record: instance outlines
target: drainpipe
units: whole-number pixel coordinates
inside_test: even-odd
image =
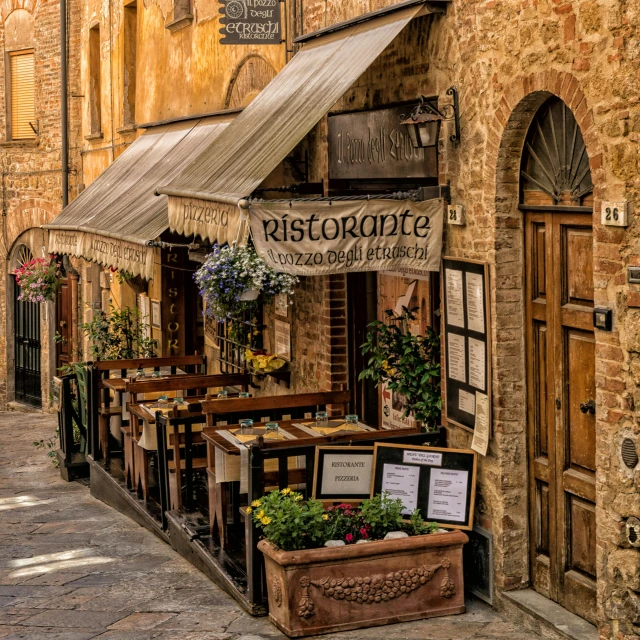
[[[61,133],[62,197],[62,205],[64,209],[68,204],[68,96],[67,54],[67,9],[66,0],[60,0],[60,35],[61,57]]]

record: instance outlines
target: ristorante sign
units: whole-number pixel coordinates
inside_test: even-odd
[[[355,271],[395,271],[418,276],[440,269],[444,204],[441,199],[422,202],[386,200],[358,200],[330,202],[261,203],[251,205],[250,218],[252,237],[257,251],[268,264],[281,271],[299,275],[317,275]]]
[[[134,275],[140,275],[148,280],[153,277],[153,266],[154,260],[153,249],[145,245],[91,233],[79,231],[59,230],[49,230],[49,252],[71,255],[97,262],[102,265],[124,270]]]

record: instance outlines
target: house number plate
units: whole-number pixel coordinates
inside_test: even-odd
[[[615,226],[624,227],[628,226],[627,215],[628,206],[626,201],[612,202],[605,202],[602,202],[601,217],[601,224],[608,226]]]

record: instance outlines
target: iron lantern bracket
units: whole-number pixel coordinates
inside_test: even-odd
[[[450,141],[456,146],[460,143],[461,134],[460,129],[459,104],[459,95],[456,86],[452,86],[446,90],[446,95],[452,97],[452,104],[447,104],[439,109],[436,103],[431,99],[421,96],[420,102],[410,116],[415,120],[420,113],[427,113],[438,117],[443,121],[454,121],[455,132],[449,136]]]

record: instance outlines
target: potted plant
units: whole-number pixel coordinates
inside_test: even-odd
[[[370,323],[366,341],[361,347],[362,355],[369,355],[368,366],[359,374],[359,379],[371,378],[377,385],[383,382],[387,382],[387,388],[403,395],[406,399],[406,410],[403,417],[411,416],[430,429],[435,428],[438,423],[442,406],[442,400],[440,384],[440,363],[439,336],[428,326],[424,335],[414,335],[408,331],[408,326],[415,318],[414,313],[403,306],[402,314],[397,316],[390,310],[386,310],[387,322],[377,321]]]
[[[194,276],[206,304],[206,313],[217,318],[240,318],[245,312],[251,315],[255,308],[255,301],[261,294],[264,302],[268,302],[281,293],[292,294],[294,285],[299,281],[296,276],[279,272],[268,266],[250,245],[240,246],[234,243],[228,246],[215,245],[212,252]]]
[[[13,273],[20,288],[20,293],[17,299],[37,303],[45,303],[49,301],[53,301],[59,286],[61,273],[60,266],[52,254],[47,258],[36,258],[24,263],[22,266],[14,270]]]
[[[445,532],[432,523],[425,523],[417,510],[413,512],[409,521],[402,521],[402,502],[385,494],[363,501],[359,507],[343,504],[326,510],[321,502],[311,499],[304,503],[302,495],[289,489],[272,492],[252,504],[248,511],[256,524],[262,528],[265,538],[257,544],[265,558],[270,620],[289,637],[307,636],[464,612],[462,548],[469,538],[460,531]]]

